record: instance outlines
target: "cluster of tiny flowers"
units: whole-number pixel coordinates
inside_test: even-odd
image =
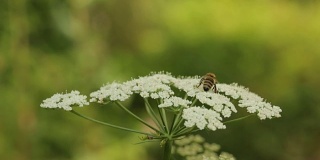
[[[226,152],[222,152],[219,156],[219,160],[236,160],[236,158],[231,154]]]
[[[199,86],[200,77],[184,77],[176,78],[167,73],[156,73],[148,76],[138,78],[122,83],[115,83],[108,84],[102,87],[97,91],[91,93],[90,96],[91,97],[90,102],[94,102],[103,103],[111,101],[125,101],[133,94],[138,94],[145,99],[160,99],[158,106],[159,108],[173,107],[177,108],[182,106],[183,112],[182,117],[185,121],[184,125],[187,127],[191,127],[195,126],[201,130],[207,127],[212,130],[220,129],[224,129],[225,125],[222,123],[222,119],[232,116],[230,115],[237,112],[236,108],[229,98],[239,101],[238,102],[239,107],[246,108],[249,113],[257,113],[260,119],[279,117],[282,111],[278,106],[274,106],[267,102],[262,98],[243,87],[236,84],[217,84],[218,93],[214,93],[211,91],[206,92],[201,89],[202,85]],[[46,108],[61,108],[70,111],[72,105],[77,105],[81,107],[89,104],[86,99],[86,96],[80,95],[79,91],[72,91],[71,93],[61,94],[56,94],[42,102],[41,107]],[[178,91],[186,94],[184,98],[176,96],[174,90]],[[203,106],[193,106],[197,100]]]
[[[44,100],[40,105],[43,108],[48,108],[53,109],[57,108],[59,109],[63,109],[67,111],[71,111],[72,109],[71,105],[72,106],[76,105],[77,106],[82,107],[85,105],[89,105],[89,101],[88,103],[86,97],[88,96],[82,95],[81,96],[79,91],[71,91],[71,93],[60,94],[60,93],[55,94],[51,97]]]
[[[184,99],[183,99],[179,97],[171,96],[173,97],[170,97],[166,99],[163,100],[165,101],[161,104],[157,106],[160,108],[165,107],[172,107],[170,106],[177,107],[181,106],[185,107],[189,106],[191,103],[191,101]]]
[[[230,102],[230,99],[222,95],[218,94],[214,94],[210,92],[200,92],[196,94],[196,98],[203,104],[206,104],[212,107],[213,110],[220,113],[225,117],[230,117],[232,112],[234,112],[236,113],[237,111],[233,103]]]
[[[270,119],[274,117],[281,117],[280,113],[283,111],[278,106],[274,106],[267,102],[265,102],[265,100],[259,96],[249,91],[248,89],[238,85],[234,83],[234,84],[229,85],[225,84],[217,84],[219,91],[223,93],[227,96],[229,96],[233,98],[233,99],[237,99],[239,103],[239,107],[247,108],[248,113],[257,113],[257,114],[261,120],[268,118]]]
[[[129,86],[118,84],[120,83],[112,83],[110,84],[109,84],[100,88],[101,89],[97,91],[90,94],[91,97],[94,97],[89,101],[94,102],[104,103],[103,102],[103,100],[107,97],[112,101],[117,101],[115,100],[123,101],[129,98],[132,93],[131,88],[127,87]]]
[[[226,152],[222,152],[219,156],[217,152],[220,150],[220,145],[213,143],[212,144],[205,142],[204,138],[199,135],[190,135],[179,140],[175,140],[175,143],[174,152],[183,157],[187,160],[235,160],[235,159],[232,154]]]
[[[122,83],[114,83],[106,85],[102,87],[97,91],[94,92],[90,94],[91,99],[90,100],[91,102],[95,102],[102,103],[107,100],[114,101],[123,101],[127,99],[134,93],[140,94],[141,97],[146,98],[159,99],[157,98],[166,99],[170,97],[175,93],[171,90],[170,84],[174,78],[171,75],[167,74],[155,74],[155,75],[143,77]]]
[[[227,127],[221,122],[222,118],[220,115],[220,114],[213,110],[202,107],[194,106],[196,107],[193,107],[187,108],[183,110],[182,118],[186,119],[184,125],[187,127],[192,127],[195,125],[201,130],[202,130],[206,127],[214,131],[217,129],[224,129]]]
[[[180,90],[184,91],[189,97],[195,97],[197,93],[201,92],[201,90],[200,90],[196,87],[199,83],[200,79],[199,77],[183,77],[181,78],[176,78],[173,83],[174,83],[174,86]]]
[[[105,85],[98,90],[90,94],[90,102],[94,102],[103,103],[107,101],[125,101],[133,94],[139,94],[142,98],[160,99],[158,107],[162,108],[169,107],[183,107],[183,117],[185,120],[185,127],[191,127],[196,126],[200,129],[204,129],[206,127],[212,130],[220,129],[224,129],[225,127],[222,122],[222,117],[227,118],[231,116],[231,114],[237,112],[236,108],[230,99],[237,100],[240,107],[246,108],[249,113],[257,113],[260,119],[263,119],[275,117],[280,117],[281,109],[277,106],[273,106],[269,103],[265,102],[264,99],[245,88],[236,84],[217,84],[218,93],[214,93],[211,91],[206,92],[201,89],[202,85],[199,86],[200,78],[198,77],[183,77],[177,78],[168,73],[155,73],[148,76],[138,78],[122,83],[113,83]],[[184,99],[176,96],[174,90],[179,90],[187,95]],[[192,105],[193,100],[197,100],[204,106],[198,107]]]

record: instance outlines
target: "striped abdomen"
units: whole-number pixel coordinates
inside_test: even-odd
[[[211,73],[207,73],[206,75],[201,78],[199,86],[202,84],[203,86],[203,90],[206,91],[210,91],[208,90],[213,89],[216,94],[217,92],[216,84],[217,82],[215,74]]]

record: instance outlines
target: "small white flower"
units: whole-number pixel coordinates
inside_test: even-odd
[[[196,126],[201,130],[202,130],[206,127],[207,127],[212,130],[220,129],[224,129],[225,127],[225,125],[221,122],[222,118],[221,119],[220,114],[213,110],[208,109],[204,107],[191,107],[183,110],[182,118],[183,118],[186,120],[184,124],[187,127],[191,127]]]
[[[126,85],[121,84],[117,83],[112,83],[99,88],[101,89],[97,91],[90,94],[91,98],[92,97],[90,101],[92,102],[96,102],[103,103],[104,101],[104,99],[108,99],[111,101],[115,101],[120,100],[118,101],[123,101],[129,98],[132,93],[131,88],[130,88]]]
[[[196,77],[192,78],[193,77],[189,77],[185,78],[178,78],[173,81],[174,84],[173,85],[177,88],[187,93],[188,96],[193,97],[197,94],[196,93],[200,92],[201,91],[197,88],[196,87],[199,83],[200,80]]]
[[[194,142],[199,143],[203,143],[205,141],[204,138],[199,135],[191,135],[184,137],[180,137],[182,138],[174,141],[176,145],[181,146],[187,145]]]
[[[235,159],[232,154],[226,152],[222,152],[219,156],[218,153],[221,147],[218,144],[214,143],[209,143],[205,142],[204,138],[199,135],[190,135],[178,140],[174,141],[176,145],[175,148],[174,152],[183,157],[187,160],[235,160]]]
[[[204,145],[203,145],[206,150],[212,151],[216,152],[220,150],[221,146],[215,143],[210,144],[208,143],[204,143]]]
[[[234,156],[231,154],[226,152],[222,152],[219,156],[219,160],[236,160]]]
[[[52,108],[50,109],[58,108],[63,109],[67,111],[71,111],[72,109],[72,107],[70,106],[76,105],[80,107],[82,107],[85,105],[89,105],[89,103],[86,99],[87,97],[83,95],[82,94],[81,96],[79,91],[71,91],[71,93],[61,94],[59,93],[55,94],[51,97],[44,100],[40,105],[43,108]]]
[[[172,96],[172,97],[165,99],[164,98],[164,102],[158,106],[159,108],[166,107],[172,107],[170,106],[177,107],[181,106],[183,107],[187,107],[190,103],[191,105],[191,101],[184,99],[183,99],[179,97]]]
[[[194,142],[199,143],[203,143],[205,140],[202,136],[198,135],[193,135],[195,136],[190,135],[189,137],[192,137]]]
[[[237,111],[233,103],[231,103],[229,98],[219,94],[217,94],[210,92],[200,92],[196,94],[196,98],[203,104],[206,104],[212,107],[212,109],[216,111],[216,112],[223,113],[221,114],[225,117],[230,117],[232,112],[234,112],[236,113]]]
[[[201,145],[197,143],[192,143],[190,144],[185,146],[181,146],[177,148],[176,152],[182,156],[185,156],[196,155],[201,152],[203,151],[203,149]]]
[[[147,92],[144,91],[140,93],[141,97],[146,98],[150,96],[151,95]]]
[[[248,113],[257,113],[257,114],[261,120],[268,118],[270,119],[274,117],[281,117],[280,113],[283,111],[277,106],[273,106],[269,103],[265,102],[264,99],[257,95],[251,92],[247,89],[234,83],[234,84],[229,85],[225,84],[218,84],[217,86],[220,92],[224,92],[224,94],[238,100],[239,104],[238,103],[239,107],[247,108]]]
[[[172,76],[164,74],[155,74],[155,75],[143,77],[122,83],[115,83],[109,84],[100,88],[101,89],[90,94],[91,98],[91,101],[94,102],[102,103],[106,100],[115,101],[123,101],[127,99],[134,93],[138,93],[141,97],[146,98],[159,99],[159,98],[163,99],[168,98],[175,93],[171,90],[170,84],[174,78]]]
[[[169,98],[171,94],[172,95],[174,94],[170,87],[171,79],[172,81],[173,77],[169,75],[163,74],[155,74],[155,75],[143,77],[138,78],[131,81],[126,82],[125,85],[126,85],[134,91],[134,93],[140,93],[140,94],[143,98],[147,98],[150,97],[154,99],[163,98]]]

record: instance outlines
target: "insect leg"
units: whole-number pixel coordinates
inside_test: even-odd
[[[215,83],[214,86],[214,93],[218,93],[217,88]]]
[[[204,79],[203,77],[202,77],[199,84],[198,84],[197,88],[201,85]]]

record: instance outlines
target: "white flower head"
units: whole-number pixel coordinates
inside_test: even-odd
[[[181,78],[177,78],[172,82],[174,82],[174,86],[179,89],[185,92],[188,96],[193,97],[197,94],[196,93],[200,92],[200,90],[194,86],[198,85],[198,84],[200,80],[198,77],[183,77]]]
[[[236,158],[231,154],[226,152],[222,152],[219,156],[219,160],[236,160]]]
[[[247,89],[235,83],[230,85],[224,84],[217,84],[217,86],[220,92],[222,92],[227,96],[229,96],[239,101],[239,107],[247,108],[248,113],[257,113],[257,114],[261,120],[268,118],[270,119],[274,117],[281,117],[280,113],[283,111],[277,106],[273,106],[262,98],[254,93],[251,92]]]
[[[171,107],[181,109],[183,109],[183,113],[182,117],[185,121],[185,127],[191,127],[195,126],[199,129],[207,128],[213,130],[226,128],[222,122],[224,118],[229,118],[232,114],[237,112],[234,102],[241,108],[245,108],[250,113],[256,113],[260,119],[279,117],[282,110],[277,106],[272,105],[256,94],[251,92],[247,88],[234,84],[228,84],[220,83],[216,84],[218,94],[211,91],[206,92],[201,89],[202,85],[199,85],[200,77],[175,77],[168,73],[159,72],[161,73],[153,73],[147,76],[137,78],[121,83],[113,83],[105,85],[98,90],[90,94],[91,102],[103,103],[107,101],[124,101],[134,94],[140,95],[143,99],[156,99],[158,103],[158,108],[166,108]]]
[[[170,97],[166,99],[164,99],[164,102],[158,106],[159,108],[166,107],[172,107],[170,106],[176,107],[183,106],[181,107],[186,107],[190,105],[191,103],[191,101],[184,99],[183,99],[179,97],[174,96]]]
[[[84,95],[80,95],[80,92],[78,91],[72,91],[69,93],[61,94],[59,93],[55,94],[51,97],[44,100],[40,105],[43,108],[48,108],[53,109],[57,108],[59,109],[63,109],[67,111],[71,111],[72,110],[72,106],[77,106],[82,107],[85,105],[89,105],[89,101],[88,103],[86,99],[88,97]]]
[[[122,83],[116,83],[108,84],[100,88],[101,89],[90,94],[91,100],[89,101],[94,102],[102,103],[106,100],[115,101],[122,101],[126,100],[134,93],[138,93],[141,97],[145,98],[160,99],[158,98],[164,99],[168,98],[175,93],[171,90],[170,83],[172,83],[172,79],[174,79],[171,75],[167,74],[154,74],[154,75],[143,77]]]
[[[182,118],[183,118],[186,120],[184,124],[187,127],[191,127],[196,126],[201,130],[202,130],[206,127],[214,131],[214,130],[219,129],[224,129],[225,127],[225,125],[221,122],[222,118],[220,115],[220,114],[213,110],[205,108],[206,107],[191,107],[183,110]]]
[[[97,91],[90,94],[91,97],[93,97],[89,100],[92,102],[97,102],[102,103],[104,99],[108,99],[112,101],[117,101],[115,100],[123,101],[129,98],[132,93],[131,88],[128,87],[128,86],[117,83],[114,82],[114,83],[109,84],[102,87]]]
[[[213,107],[211,108],[217,112],[222,113],[223,116],[226,117],[230,117],[232,112],[236,113],[237,111],[233,103],[231,103],[229,98],[225,96],[219,94],[215,94],[210,92],[200,92],[196,94],[196,98],[203,104],[208,104],[206,105]]]
[[[225,152],[220,152],[220,156],[218,153],[221,148],[219,144],[213,143],[209,143],[205,142],[204,138],[199,135],[191,135],[187,136],[182,138],[183,139],[176,140],[174,141],[175,147],[174,153],[175,153],[183,157],[187,160],[235,160],[235,159],[232,154]]]
[[[194,142],[199,143],[203,143],[205,141],[203,137],[199,135],[188,135],[190,136],[182,137],[180,138],[182,139],[178,139],[174,141],[176,145],[181,146],[187,145]]]

